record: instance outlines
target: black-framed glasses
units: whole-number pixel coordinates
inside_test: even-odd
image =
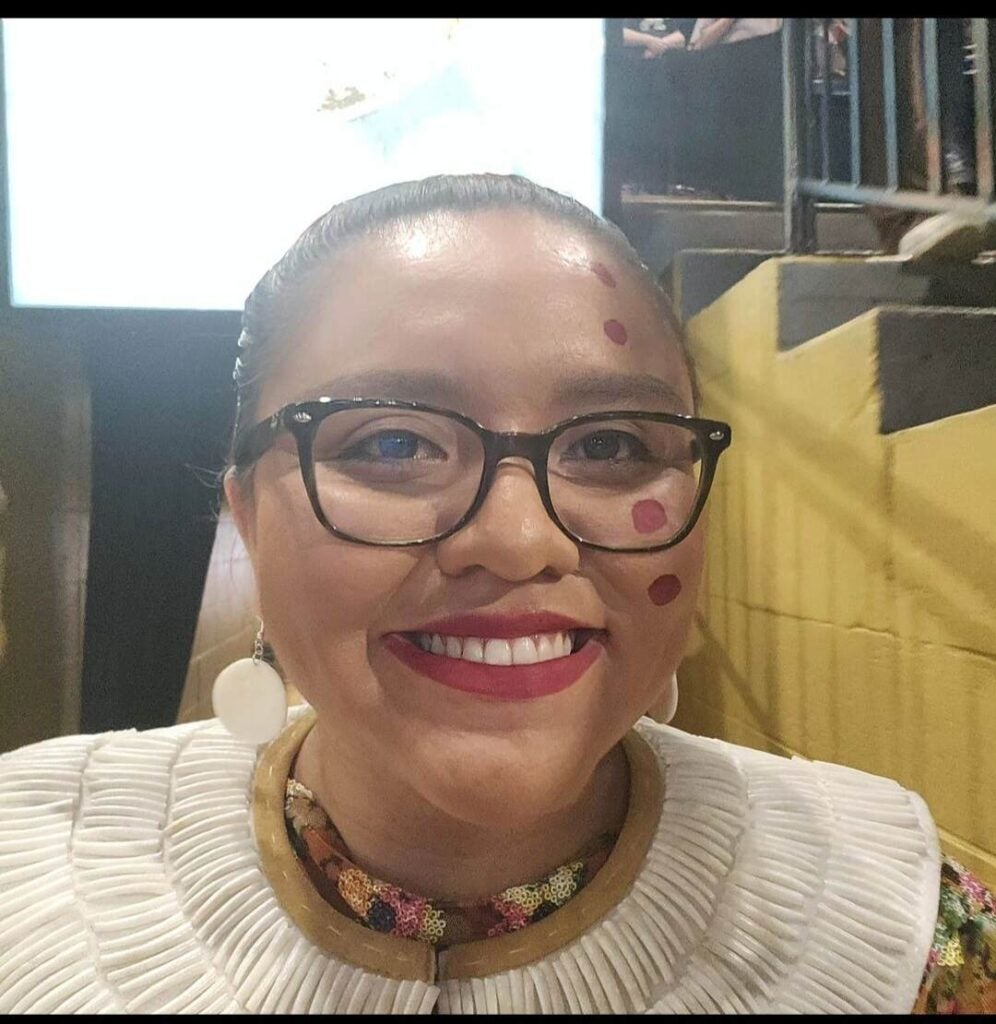
[[[495,432],[459,413],[416,402],[388,399],[320,399],[289,404],[245,434],[235,452],[235,467],[243,471],[284,438],[294,441],[306,491],[318,521],[335,536],[361,544],[396,547],[420,545],[442,540],[464,527],[484,504],[501,460],[514,457],[531,462],[539,494],[550,518],[570,539],[593,549],[620,552],[657,552],[679,543],[692,530],[705,504],[720,456],[733,439],[730,426],[723,422],[669,413],[612,411],[582,414],[558,423],[542,433]]]

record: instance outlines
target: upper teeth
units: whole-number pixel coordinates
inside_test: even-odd
[[[571,654],[574,646],[574,635],[569,632],[557,632],[506,639],[442,636],[438,634],[416,633],[416,642],[425,651],[448,657],[494,665],[522,665],[548,661]]]

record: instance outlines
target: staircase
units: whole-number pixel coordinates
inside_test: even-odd
[[[887,257],[770,257],[761,252],[673,252],[668,273],[700,376],[704,415],[730,421],[735,441],[723,458],[710,502],[708,553],[695,634],[680,671],[682,700],[674,723],[680,728],[782,753],[838,762],[894,778],[923,795],[941,828],[942,846],[992,886],[996,881],[996,474],[996,266],[968,265],[932,274]]]
[[[723,249],[764,256],[776,255],[784,249],[784,219],[781,204],[767,202],[702,200],[648,195],[623,195],[618,224],[649,266],[660,271],[667,269],[676,255],[690,249]],[[879,248],[878,234],[863,207],[854,204],[834,203],[816,205],[816,226],[823,250],[830,252],[872,253]]]

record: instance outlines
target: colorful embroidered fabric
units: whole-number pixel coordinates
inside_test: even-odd
[[[975,1013],[996,1014],[996,900],[977,878],[954,860],[945,857],[942,863],[939,915],[925,973],[913,1012],[936,1014]]]
[[[371,876],[351,861],[345,841],[309,790],[291,777],[286,787],[285,814],[289,837],[317,890],[335,909],[377,931],[430,943],[438,948],[515,931],[541,919],[568,902],[604,864],[618,836],[605,833],[547,877],[536,882],[512,886],[495,896],[471,902],[452,902],[423,898]]]
[[[290,778],[286,788],[285,817],[290,838],[317,890],[335,909],[375,930],[430,943],[439,948],[514,931],[541,919],[567,902],[586,885],[606,860],[617,837],[606,833],[568,863],[538,882],[510,887],[496,896],[466,904],[426,899],[368,875],[351,861],[344,840],[309,790]],[[923,1014],[996,1013],[996,899],[970,872],[949,857],[942,860],[939,912],[933,941],[913,1012]]]

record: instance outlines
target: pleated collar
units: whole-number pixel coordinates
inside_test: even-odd
[[[0,757],[0,1012],[178,1012],[346,1013],[467,1012],[909,1012],[915,999],[937,917],[940,861],[935,828],[921,799],[893,782],[837,765],[787,759],[641,721],[627,743],[634,797],[625,826],[635,839],[599,888],[608,863],[583,892],[551,916],[521,931],[434,955],[424,943],[377,934],[341,916],[316,912],[315,894],[288,884],[301,865],[281,852],[275,834],[287,841],[279,797],[274,815],[264,813],[268,788],[281,795],[290,761],[281,762],[281,746],[304,738],[298,710],[285,737],[263,752],[236,742],[214,720],[155,730],[52,739]]]
[[[289,869],[279,787],[313,719],[307,712],[260,758],[254,804],[257,828],[285,838],[275,845],[260,844],[261,864],[297,925],[330,954],[385,976],[422,980],[440,987],[440,1010],[533,1005],[543,1012],[629,1012],[654,1008],[679,1012],[908,1011],[915,997],[936,918],[939,854],[934,826],[921,799],[893,782],[840,766],[785,758],[686,734],[644,719],[625,741],[631,776],[631,804],[615,854],[586,889],[549,918],[517,933],[455,947],[436,957],[413,941],[357,934],[361,927],[336,914]]]

